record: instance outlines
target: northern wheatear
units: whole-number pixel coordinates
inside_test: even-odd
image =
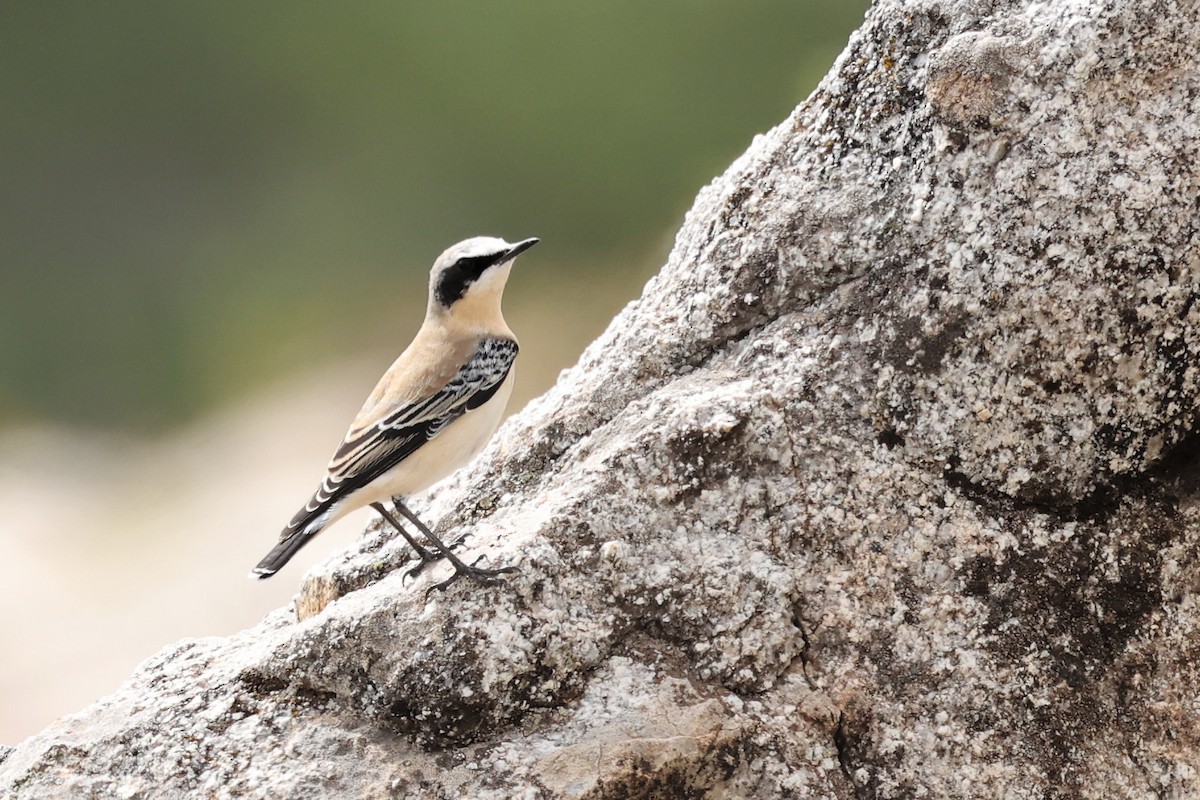
[[[535,237],[513,244],[497,238],[477,237],[456,244],[442,253],[431,268],[428,305],[424,323],[411,344],[382,376],[329,463],[327,475],[311,499],[282,530],[280,541],[252,571],[251,577],[266,578],[277,572],[301,547],[342,515],[369,504],[400,532],[417,553],[420,563],[409,573],[416,574],[428,563],[446,557],[455,566],[455,574],[433,588],[440,588],[465,575],[485,584],[516,568],[484,569],[464,563],[409,510],[403,501],[466,464],[482,450],[499,425],[512,389],[518,342],[500,312],[502,295],[514,258],[539,241]],[[432,554],[416,541],[382,503],[390,499],[401,515],[414,524],[438,549]]]

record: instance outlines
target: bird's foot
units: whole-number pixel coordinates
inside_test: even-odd
[[[428,565],[442,560],[447,557],[445,553],[440,551],[432,552],[423,548],[414,548],[417,556],[418,562],[416,566],[408,570],[405,574],[406,577],[415,579]],[[446,546],[451,553],[464,543],[465,536]]]
[[[417,554],[417,564],[405,572],[405,578],[416,578],[429,564],[434,563],[443,559],[445,555],[439,554],[432,554],[427,551],[423,551]]]
[[[518,568],[514,566],[503,567],[490,569],[474,566],[485,557],[481,555],[476,561],[469,565],[459,561],[455,565],[455,572],[447,579],[431,586],[426,592],[426,596],[436,590],[443,591],[463,577],[467,577],[479,584],[486,585],[495,585],[503,582],[500,576],[509,573],[517,572]]]

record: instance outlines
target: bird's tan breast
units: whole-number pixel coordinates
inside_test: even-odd
[[[435,394],[457,375],[463,366],[476,352],[483,337],[479,335],[457,335],[443,327],[426,325],[408,347],[384,374],[366,401],[350,428],[351,433],[367,428],[396,408],[419,402]]]

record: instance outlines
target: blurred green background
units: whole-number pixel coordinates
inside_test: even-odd
[[[222,635],[254,624],[267,609],[288,604],[304,571],[354,541],[371,515],[364,509],[333,528],[269,583],[244,578],[319,479],[325,460],[373,382],[421,323],[429,263],[448,244],[474,234],[543,238],[512,273],[504,309],[523,346],[511,411],[545,389],[658,267],[695,193],[804,98],[832,63],[866,8],[865,0],[548,3],[475,1],[340,3],[209,1],[74,3],[39,0],[0,5],[0,508],[0,653],[0,742],[13,743],[117,686],[139,660],[180,636]]]
[[[606,2],[207,2],[200,1],[104,3],[8,2],[0,14],[0,427],[37,421],[150,434],[186,421],[264,382],[369,346],[397,353],[420,320],[427,267],[444,246],[471,235],[540,236],[542,246],[523,259],[508,296],[531,307],[596,300],[598,321],[576,335],[590,337],[657,266],[695,192],[745,149],[753,135],[781,121],[825,73],[868,4],[862,0]]]

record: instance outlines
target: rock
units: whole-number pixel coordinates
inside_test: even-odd
[[[446,567],[406,580],[403,543],[378,530],[307,578],[296,606],[235,637],[176,643],[142,665],[119,691],[25,742],[0,765],[0,790],[19,797],[72,796],[607,798],[660,797],[1194,797],[1200,756],[1200,458],[1195,431],[1200,351],[1200,137],[1200,11],[1194,3],[878,1],[819,90],[700,194],[662,271],[548,394],[506,425],[494,445],[420,510],[449,536],[469,535],[466,552],[521,569],[498,588],[462,583],[426,597]]]

